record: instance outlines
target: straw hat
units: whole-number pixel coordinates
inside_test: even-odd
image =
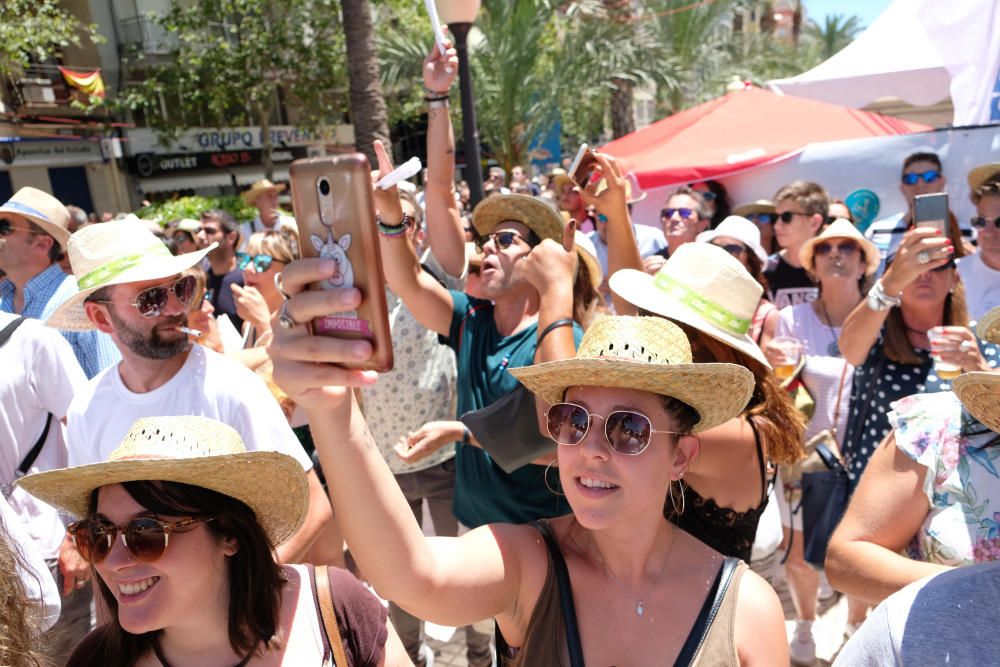
[[[280,193],[285,191],[286,187],[284,184],[275,184],[265,178],[254,182],[249,189],[243,192],[242,196],[247,205],[253,206],[260,195],[269,192],[275,192]]]
[[[598,289],[603,280],[603,270],[597,257],[597,251],[592,241],[584,234],[578,230],[575,233],[575,246],[579,260],[583,262],[587,267],[590,281],[594,288]]]
[[[876,245],[865,237],[851,222],[843,218],[839,218],[827,226],[822,233],[808,240],[800,250],[799,258],[804,268],[811,273],[814,272],[814,259],[815,247],[820,243],[833,238],[847,239],[856,242],[862,249],[865,256],[866,267],[865,275],[870,276],[877,271],[880,263],[881,255]]]
[[[22,187],[9,200],[0,207],[0,213],[12,213],[23,217],[38,225],[48,234],[54,238],[64,251],[70,236],[68,229],[70,222],[70,214],[64,205],[53,196],[41,190],[31,187]]]
[[[559,168],[554,168],[549,175],[549,181],[554,184],[555,188],[558,189],[562,187],[562,185],[568,182],[575,184],[565,169]]]
[[[191,219],[180,219],[175,226],[175,231],[183,231],[193,235],[202,230],[202,224],[200,221]]]
[[[982,372],[969,372],[961,375],[952,381],[952,390],[972,416],[995,432],[1000,433],[1000,384],[1000,376],[994,373]]]
[[[988,180],[995,177],[1000,176],[1000,163],[991,163],[980,165],[974,168],[968,173],[967,177],[969,185],[971,191],[975,191]]]
[[[661,318],[616,316],[599,318],[585,333],[574,358],[510,369],[511,373],[529,390],[550,404],[562,401],[567,387],[590,386],[636,389],[676,398],[696,410],[701,418],[692,431],[700,432],[722,424],[741,413],[751,398],[755,381],[750,370],[734,364],[718,363],[692,363],[689,340],[678,326]]]
[[[641,309],[684,323],[755,359],[766,367],[771,367],[758,345],[749,336],[751,322],[763,292],[762,286],[751,276],[740,262],[723,249],[707,243],[685,243],[674,252],[654,277],[634,269],[621,269],[611,276],[609,286],[615,294]]]
[[[561,243],[564,225],[561,216],[549,205],[531,196],[516,194],[490,196],[482,201],[473,210],[472,223],[480,237],[490,233],[502,222],[512,221],[524,224],[542,240],[551,239]]]
[[[732,209],[734,215],[745,217],[756,214],[764,214],[768,213],[772,214],[776,212],[775,204],[771,201],[766,199],[760,199],[750,203],[742,204]]]
[[[979,338],[995,344],[1000,344],[1000,307],[995,307],[989,311],[977,322],[976,333]]]
[[[272,451],[247,452],[239,434],[230,426],[204,417],[180,416],[143,418],[136,421],[118,448],[112,452],[107,462],[55,470],[26,476],[16,483],[34,496],[77,517],[84,517],[88,513],[92,491],[101,487],[129,481],[158,480],[184,483],[216,491],[241,501],[251,508],[273,545],[278,545],[296,531],[303,521],[308,505],[308,487],[303,467],[292,456]]]
[[[714,229],[699,233],[696,238],[696,242],[703,242],[708,243],[719,237],[728,237],[738,240],[746,246],[766,265],[768,257],[760,241],[760,230],[756,225],[744,217],[736,215],[731,215],[726,218]]]
[[[83,305],[86,298],[101,287],[134,282],[163,279],[176,275],[200,262],[208,252],[216,247],[215,242],[207,248],[173,257],[165,244],[144,225],[127,219],[86,226],[70,236],[67,250],[79,291],[59,307],[47,320],[48,325],[58,329],[81,330],[94,329],[87,317]]]

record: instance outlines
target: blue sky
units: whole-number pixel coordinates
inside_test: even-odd
[[[860,17],[862,23],[865,27],[869,26],[882,11],[890,4],[892,0],[805,0],[804,3],[808,17],[820,23],[826,15],[839,14],[847,16],[856,15]]]

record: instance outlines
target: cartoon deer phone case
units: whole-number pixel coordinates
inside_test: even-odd
[[[357,311],[337,313],[314,319],[311,325],[311,334],[370,340],[374,349],[372,357],[366,362],[342,364],[346,367],[384,372],[393,369],[393,356],[386,304],[385,285],[378,243],[369,162],[363,154],[344,155],[297,160],[290,167],[293,204],[300,235],[300,245],[303,257],[319,257],[332,259],[338,268],[331,278],[310,285],[310,289],[358,288],[362,295],[362,301]]]

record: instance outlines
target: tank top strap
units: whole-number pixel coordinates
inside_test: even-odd
[[[690,667],[714,667],[726,665],[739,665],[739,660],[735,637],[735,628],[736,606],[741,578],[748,568],[744,562],[740,561],[737,566],[720,605],[718,612],[709,628],[704,641]]]
[[[752,416],[748,416],[747,420],[753,434],[758,461],[762,492],[761,501],[761,505],[766,503],[768,494],[767,481],[767,468],[760,435],[757,427],[754,423]]]

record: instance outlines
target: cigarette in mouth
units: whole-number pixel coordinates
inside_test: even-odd
[[[202,337],[203,333],[199,330],[190,328],[188,327],[182,326],[177,328],[177,330],[188,335],[198,338]]]

